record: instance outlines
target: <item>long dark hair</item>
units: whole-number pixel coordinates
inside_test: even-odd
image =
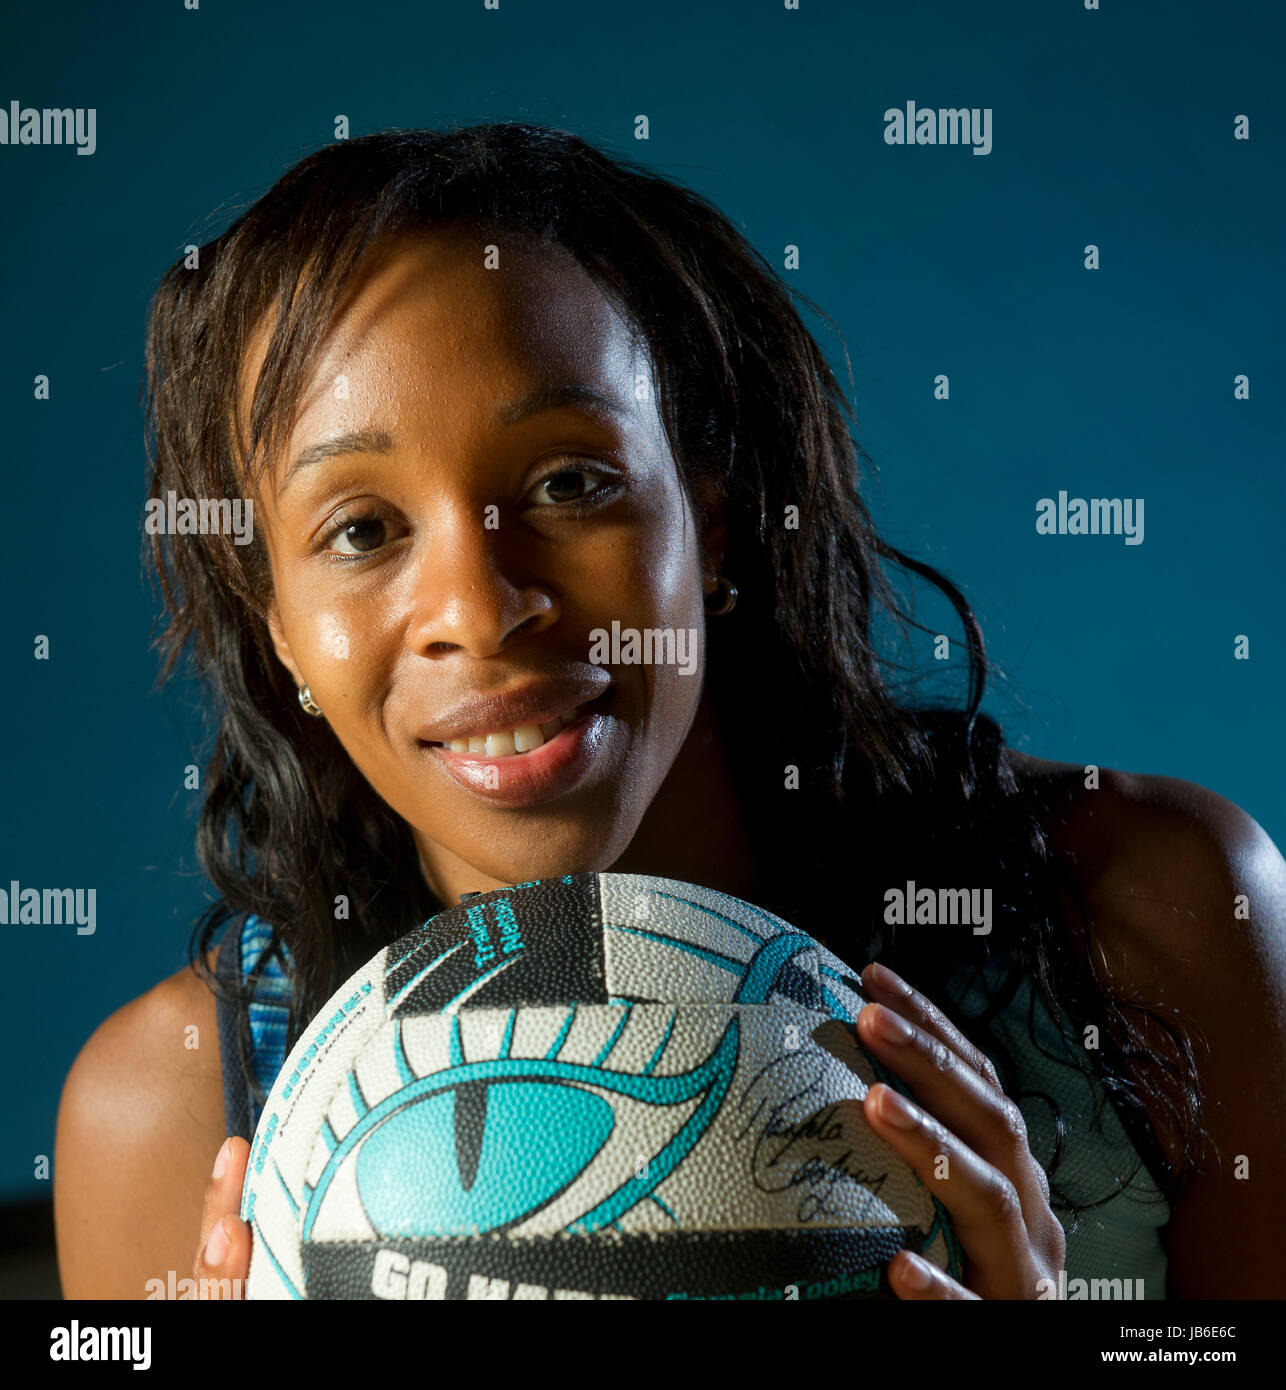
[[[709,624],[708,688],[732,758],[757,862],[781,865],[763,904],[818,935],[857,966],[873,951],[939,1001],[961,968],[982,965],[981,942],[969,933],[887,932],[881,890],[911,877],[941,884],[992,884],[1001,906],[986,952],[1007,974],[981,1015],[955,1006],[956,1022],[997,1060],[1007,1091],[1023,1078],[989,1027],[1022,979],[1030,979],[1056,1022],[1101,1030],[1093,1069],[1161,1190],[1172,1196],[1191,1170],[1201,1112],[1191,1048],[1180,1029],[1160,1016],[1174,1053],[1150,1050],[1129,1002],[1105,994],[1065,923],[1076,880],[1048,848],[1039,817],[1019,789],[996,723],[979,712],[989,671],[981,634],[967,601],[943,575],[888,546],[876,533],[857,489],[865,459],[853,441],[853,412],[796,304],[820,311],[789,288],[718,210],[698,194],[560,130],[505,122],[444,131],[390,131],[326,147],[299,162],[222,234],[167,270],[152,302],[146,351],[151,496],[220,497],[247,494],[281,442],[339,297],[365,255],[388,238],[454,222],[570,252],[646,336],[659,377],[659,408],[684,480],[711,479],[724,499],[729,544],[724,567],[741,592],[736,611]],[[204,962],[218,931],[245,912],[263,917],[293,962],[292,1040],[352,968],[435,911],[406,825],[371,791],[325,723],[302,716],[291,679],[274,654],[264,620],[271,579],[261,538],[242,548],[225,535],[172,539],[158,533],[150,543],[164,606],[162,680],[188,654],[212,687],[218,722],[198,829],[198,856],[219,897],[193,930],[193,963],[216,989]],[[959,709],[912,707],[871,635],[879,614],[910,623],[888,577],[891,567],[937,586],[961,620],[969,686]],[[241,416],[237,382],[251,332],[269,314],[276,319],[249,412]],[[1143,1099],[1154,1098],[1189,1144],[1177,1163],[1166,1162]],[[742,713],[752,692],[755,713],[781,712],[772,754]],[[243,1025],[253,978],[236,994]],[[350,915],[337,924],[334,903],[343,897]]]

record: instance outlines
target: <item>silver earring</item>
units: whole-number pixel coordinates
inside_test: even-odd
[[[313,701],[308,685],[302,685],[298,690],[298,701],[305,713],[313,717],[321,717],[323,713],[322,709]]]
[[[731,612],[736,605],[738,597],[738,591],[735,585],[728,581],[724,576],[720,575],[714,592],[705,599],[705,611],[708,616],[723,616]],[[721,587],[724,591],[723,597],[716,606],[712,607],[711,602],[719,593]]]

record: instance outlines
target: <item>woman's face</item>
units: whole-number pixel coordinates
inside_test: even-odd
[[[280,658],[313,699],[363,776],[413,829],[431,884],[477,887],[608,867],[622,855],[680,751],[697,712],[704,676],[703,590],[714,588],[721,538],[718,508],[704,538],[697,527],[659,416],[649,351],[576,261],[565,253],[503,246],[499,269],[484,268],[488,233],[457,227],[397,245],[357,281],[341,306],[294,426],[257,499],[275,587],[269,625]],[[667,647],[662,664],[631,664],[594,635],[669,630],[691,647]],[[261,333],[247,357],[245,383],[253,384],[267,342]]]

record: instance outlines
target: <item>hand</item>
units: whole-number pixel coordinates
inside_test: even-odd
[[[867,1123],[908,1162],[946,1209],[967,1259],[963,1285],[924,1259],[904,1249],[888,1263],[888,1276],[895,1296],[905,1300],[1037,1299],[1041,1280],[1057,1280],[1065,1259],[1065,1232],[1049,1206],[1049,1180],[1029,1150],[1025,1124],[1017,1105],[1003,1094],[993,1064],[958,1032],[936,1007],[887,968],[872,963],[861,975],[869,1003],[858,1015],[857,1031],[860,1042],[881,1064],[907,1082],[925,1108],[921,1109],[881,1082],[871,1087],[863,1103]],[[948,1177],[934,1176],[940,1155],[946,1155]]]
[[[200,1239],[194,1261],[197,1296],[202,1299],[244,1298],[244,1282],[248,1272],[251,1247],[251,1227],[238,1216],[250,1147],[243,1138],[227,1138],[216,1157],[213,1174],[207,1187],[202,1212]]]

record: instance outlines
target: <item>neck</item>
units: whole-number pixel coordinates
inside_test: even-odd
[[[758,877],[722,739],[707,694],[703,693],[692,727],[668,775],[648,809],[634,837],[624,854],[611,866],[614,872],[654,875],[695,883],[753,901]]]

